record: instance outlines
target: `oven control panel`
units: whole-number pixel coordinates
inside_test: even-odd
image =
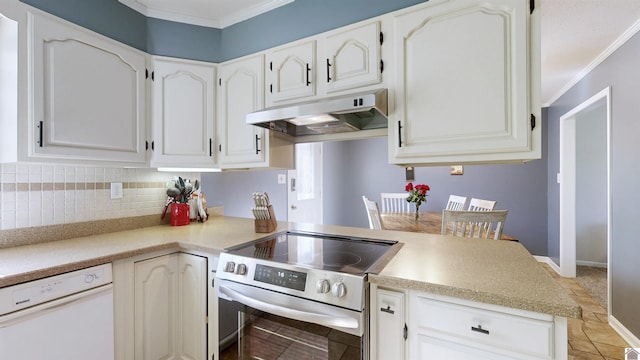
[[[244,284],[289,294],[313,300],[361,311],[364,305],[363,300],[363,295],[365,284],[364,276],[359,276],[324,270],[303,268],[288,264],[281,264],[266,260],[243,257],[222,252],[216,275],[219,278],[229,280]]]

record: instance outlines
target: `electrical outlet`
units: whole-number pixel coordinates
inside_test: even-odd
[[[118,199],[123,198],[123,185],[121,182],[115,183],[112,182],[110,185],[111,185],[111,199]]]
[[[286,174],[278,174],[278,184],[286,184]]]

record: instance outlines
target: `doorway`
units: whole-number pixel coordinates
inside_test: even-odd
[[[560,172],[558,178],[560,185],[560,216],[559,220],[560,232],[560,274],[565,277],[576,277],[576,272],[578,239],[582,239],[583,233],[594,234],[600,232],[602,236],[606,237],[606,249],[598,261],[592,263],[599,263],[604,260],[608,266],[610,257],[611,223],[611,201],[610,180],[611,158],[611,104],[610,99],[611,91],[608,87],[570,111],[560,117]],[[600,131],[599,140],[606,144],[606,154],[598,168],[589,168],[590,164],[589,160],[580,158],[587,148],[582,146],[585,140],[581,138],[585,132],[584,126],[587,120],[598,122],[605,131]],[[591,199],[577,194],[585,187],[585,175],[590,174],[602,174],[603,178],[600,186],[605,186],[602,202],[595,201],[590,205]],[[581,222],[585,222],[583,213],[590,206],[597,212],[604,207],[604,211],[600,211],[604,219],[602,227],[596,231],[592,229],[588,231],[580,230]],[[608,272],[607,285],[607,298],[610,299],[610,272]],[[597,223],[591,219],[591,223]],[[585,253],[594,252],[590,250]]]
[[[323,203],[322,199],[323,189],[323,176],[322,143],[301,143],[296,145],[295,149],[296,165],[295,170],[288,170],[288,205],[287,218],[289,222],[295,222],[321,224],[323,223]]]

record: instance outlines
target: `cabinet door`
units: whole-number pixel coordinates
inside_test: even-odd
[[[215,77],[215,68],[213,64],[209,64],[176,59],[156,58],[153,61],[153,95],[152,99],[153,153],[151,161],[151,166],[211,166],[215,164],[215,158],[213,153],[214,143],[215,115],[215,95],[214,91]]]
[[[207,258],[183,253],[176,253],[136,262],[134,266],[135,289],[134,294],[134,337],[135,359],[151,360],[162,359],[206,359],[207,345],[206,323],[207,319]]]
[[[135,318],[135,359],[149,360],[164,359],[177,359],[178,351],[178,334],[179,316],[177,299],[178,289],[177,254],[172,254],[135,263],[135,306],[134,310]]]
[[[219,133],[221,139],[219,149],[221,153],[220,163],[223,168],[240,168],[266,166],[267,159],[266,155],[270,140],[265,136],[266,130],[256,126],[246,124],[246,114],[263,108],[264,70],[264,55],[259,55],[223,64],[220,68],[219,95],[219,120],[220,124]]]
[[[277,49],[267,54],[267,63],[268,67],[267,76],[267,81],[268,87],[266,91],[267,105],[269,106],[282,101],[311,96],[316,94],[314,73],[315,65],[315,40],[299,44]]]
[[[376,84],[381,82],[381,60],[380,56],[381,42],[380,22],[374,22],[363,26],[329,36],[323,42],[323,57],[319,67],[325,66],[325,77],[320,71],[318,74],[320,81],[324,81],[327,93],[356,88],[362,86]]]
[[[29,33],[30,83],[33,100],[30,129],[32,143],[29,154],[40,158],[105,161],[123,163],[145,164],[146,160],[145,143],[146,128],[145,115],[145,69],[146,59],[143,53],[61,20],[54,20],[47,16],[29,13],[28,18]]]
[[[377,359],[394,359],[401,360],[405,358],[404,353],[405,340],[404,338],[405,316],[404,293],[400,292],[378,289],[377,292],[376,302],[371,310],[376,313],[375,322],[377,339],[374,341],[376,348]]]
[[[203,257],[186,254],[179,254],[178,261],[178,308],[180,312],[180,323],[179,327],[180,333],[178,337],[181,359],[205,359],[207,356],[207,334],[206,330],[207,308],[207,259]]]
[[[457,0],[453,1],[431,1],[420,10],[400,15],[394,18],[394,33],[396,78],[395,95],[395,113],[390,118],[390,162],[398,164],[432,162],[450,156],[457,156],[461,159],[473,159],[473,155],[482,155],[476,160],[492,160],[492,154],[505,154],[531,150],[531,131],[529,105],[528,48],[528,2],[519,0],[495,0],[478,2],[474,0]]]

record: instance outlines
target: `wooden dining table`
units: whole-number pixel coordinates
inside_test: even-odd
[[[418,220],[415,220],[415,213],[410,212],[408,213],[381,213],[381,216],[383,224],[383,229],[388,230],[392,230],[427,233],[434,234],[441,234],[442,220],[442,214],[438,212],[419,212],[419,216]],[[501,240],[519,241],[518,239],[512,236],[502,233]]]

